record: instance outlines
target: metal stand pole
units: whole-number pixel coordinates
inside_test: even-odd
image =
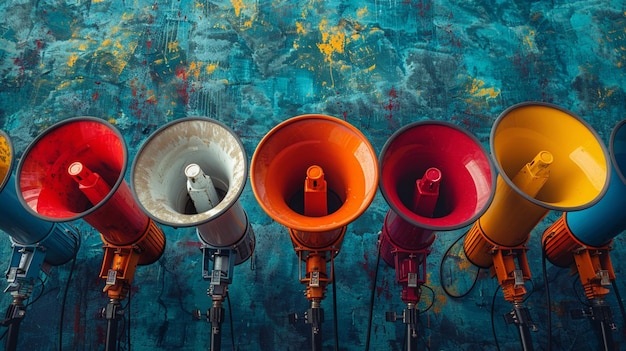
[[[118,326],[120,317],[124,312],[118,300],[112,298],[105,308],[102,309],[101,314],[103,318],[107,320],[107,327],[105,345],[105,351],[115,351],[117,348],[117,344]]]

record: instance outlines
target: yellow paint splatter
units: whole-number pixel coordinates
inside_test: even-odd
[[[299,22],[297,22],[296,25],[296,33],[300,35],[306,35],[307,32],[306,31],[303,24]]]
[[[169,52],[174,52],[178,51],[179,47],[179,43],[176,41],[175,41],[168,42],[167,47],[167,48]]]
[[[78,58],[78,55],[74,53],[72,54],[71,54],[68,60],[67,64],[69,67],[73,67],[76,62]]]
[[[476,97],[487,97],[485,98],[490,99],[496,98],[500,94],[500,90],[496,88],[492,87],[484,87],[484,81],[474,78],[473,78],[470,84],[469,88],[468,93]]]
[[[238,16],[240,16],[242,9],[244,9],[245,6],[242,0],[231,0],[231,3],[235,11],[235,15]]]
[[[206,73],[208,74],[212,74],[219,66],[219,64],[215,63],[211,64],[208,64],[205,68]]]

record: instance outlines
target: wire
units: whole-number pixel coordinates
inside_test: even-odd
[[[331,268],[333,276],[332,288],[333,294],[333,321],[335,334],[334,338],[335,344],[335,351],[339,351],[338,325],[337,311],[336,280],[336,272],[334,268],[334,259],[335,258],[331,257]],[[331,255],[333,254],[332,252]]]
[[[617,286],[617,284],[615,280],[611,280],[611,281],[613,288],[614,289],[618,304],[622,316],[623,322],[623,328],[626,329],[626,312],[622,299],[620,295],[621,295]]]
[[[369,313],[368,324],[366,342],[365,351],[369,351],[371,334],[371,330],[372,324],[375,295],[377,279],[379,269],[380,253],[380,242],[377,246],[377,256],[375,270],[374,272],[373,285],[371,290],[370,299]]]
[[[443,255],[439,267],[439,272],[440,284],[443,290],[449,297],[456,298],[460,298],[464,297],[470,293],[473,289],[477,282],[480,271],[480,268],[477,269],[476,274],[471,285],[467,291],[461,294],[454,294],[448,291],[443,281],[443,263],[447,256],[448,257],[451,250],[466,234],[465,232],[455,240],[447,249]]]
[[[542,267],[544,286],[546,298],[547,310],[547,326],[548,330],[547,331],[547,351],[552,350],[552,326],[551,309],[552,311],[551,302],[551,298],[550,294],[549,283],[547,275],[547,269],[545,249],[545,243],[542,243]]]
[[[234,329],[233,324],[232,311],[230,298],[228,294],[226,294],[226,298],[229,312],[230,329],[231,339],[231,347],[232,351],[235,351],[235,346]]]
[[[491,308],[491,324],[492,332],[496,348],[499,351],[501,350],[499,344],[495,327],[495,322],[494,318],[495,310],[495,303],[497,294],[500,288],[499,284],[494,292],[492,299]]]
[[[63,347],[63,338],[64,318],[67,299],[69,288],[76,265],[77,255],[74,255],[66,283],[65,288],[63,295],[61,307],[61,311],[59,323],[59,351],[62,351]],[[77,246],[76,252],[78,252],[80,248],[82,242],[82,238],[79,230],[75,226],[69,225],[72,228],[79,234],[74,237],[76,238]],[[74,232],[71,233],[74,235]]]
[[[33,304],[37,301],[44,295],[45,287],[45,280],[44,280],[40,277],[38,277],[39,283],[40,281],[41,289],[38,295],[32,300],[28,302],[28,303],[24,305],[24,308],[28,307]]]
[[[128,351],[131,351],[131,299],[132,295],[131,293],[131,289],[129,289],[128,294],[127,313],[128,311],[127,331],[127,335]]]
[[[433,307],[435,299],[435,293],[433,289],[429,286],[424,284],[422,284],[422,287],[424,287],[430,290],[432,296],[431,299],[430,303],[423,311],[419,311],[419,315],[428,311]]]

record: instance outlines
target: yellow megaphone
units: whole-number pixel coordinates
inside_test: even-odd
[[[559,107],[545,103],[529,102],[513,106],[502,113],[493,125],[490,141],[492,153],[499,173],[494,199],[490,206],[469,231],[464,243],[464,250],[469,260],[479,267],[486,268],[492,266],[492,250],[494,246],[517,247],[526,243],[532,230],[550,210],[569,211],[584,209],[596,203],[604,194],[608,186],[609,171],[609,158],[606,148],[595,131],[581,118]]]
[[[600,200],[607,190],[610,166],[608,152],[598,135],[583,119],[564,109],[548,103],[528,102],[511,106],[499,116],[493,125],[490,138],[491,149],[498,173],[494,198],[490,206],[468,231],[464,243],[464,252],[468,259],[478,267],[487,268],[492,267],[492,272],[502,288],[505,300],[512,303],[514,309],[505,316],[506,323],[517,325],[523,350],[533,350],[529,330],[536,329],[531,319],[529,311],[523,306],[525,292],[525,282],[532,277],[526,255],[526,244],[533,229],[551,210],[568,211],[580,210],[591,206]]]

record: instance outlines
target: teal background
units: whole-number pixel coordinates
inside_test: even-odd
[[[91,1],[7,0],[0,4],[0,127],[10,135],[18,156],[46,127],[73,116],[90,115],[112,122],[123,134],[129,150],[129,166],[140,144],[161,125],[184,116],[207,116],[227,124],[242,139],[249,159],[263,136],[279,122],[304,113],[322,113],[346,120],[364,133],[378,153],[395,129],[418,120],[448,120],[468,130],[488,147],[490,128],[499,114],[513,104],[530,100],[554,103],[583,117],[607,143],[612,127],[623,118],[625,107],[626,9],[622,1],[411,1],[283,1],[95,0]],[[227,315],[222,348],[240,350],[308,350],[310,326],[288,324],[287,313],[302,313],[309,307],[298,279],[298,262],[285,228],[274,222],[259,207],[248,183],[240,200],[255,229],[257,244],[253,259],[237,266],[230,292],[232,318]],[[165,253],[157,263],[137,269],[126,317],[131,336],[121,335],[121,350],[207,350],[210,324],[191,320],[191,310],[211,306],[200,270],[201,256],[194,230],[162,227],[168,239]],[[350,225],[336,263],[337,335],[341,350],[363,350],[366,343],[371,289],[376,289],[370,340],[372,350],[402,350],[404,325],[385,321],[385,312],[403,310],[394,271],[381,261],[376,282],[376,241],[388,207],[379,192],[368,210]],[[61,325],[64,350],[102,350],[107,323],[96,316],[107,301],[99,274],[102,255],[100,235],[82,220],[71,223],[81,229],[82,241],[72,279],[68,280],[71,264],[58,267],[32,295],[43,294],[28,310],[20,334],[20,350],[58,350]],[[439,233],[428,261],[428,282],[422,298],[420,350],[497,350],[491,327],[493,322],[500,350],[519,350],[519,342],[515,327],[505,324],[501,315],[511,310],[487,272],[482,271],[475,287],[462,299],[449,298],[440,286],[439,271],[446,250],[464,230]],[[526,303],[539,330],[532,334],[536,349],[546,349],[548,306],[552,311],[552,350],[597,350],[596,340],[587,320],[571,320],[568,310],[581,307],[582,288],[570,271],[547,264],[552,300],[547,306],[541,268],[540,234],[560,214],[552,213],[531,233],[529,256],[533,278]],[[324,350],[334,350],[332,289],[325,298]],[[612,253],[619,288],[623,288],[623,237],[617,236]],[[623,349],[625,327],[614,293],[608,296],[618,329],[613,336]],[[453,265],[449,283],[454,291],[466,291],[471,283],[455,274]],[[9,236],[1,237],[0,251],[8,264]],[[8,306],[11,297],[4,293],[0,302]],[[69,299],[65,305],[60,302],[67,287]]]

